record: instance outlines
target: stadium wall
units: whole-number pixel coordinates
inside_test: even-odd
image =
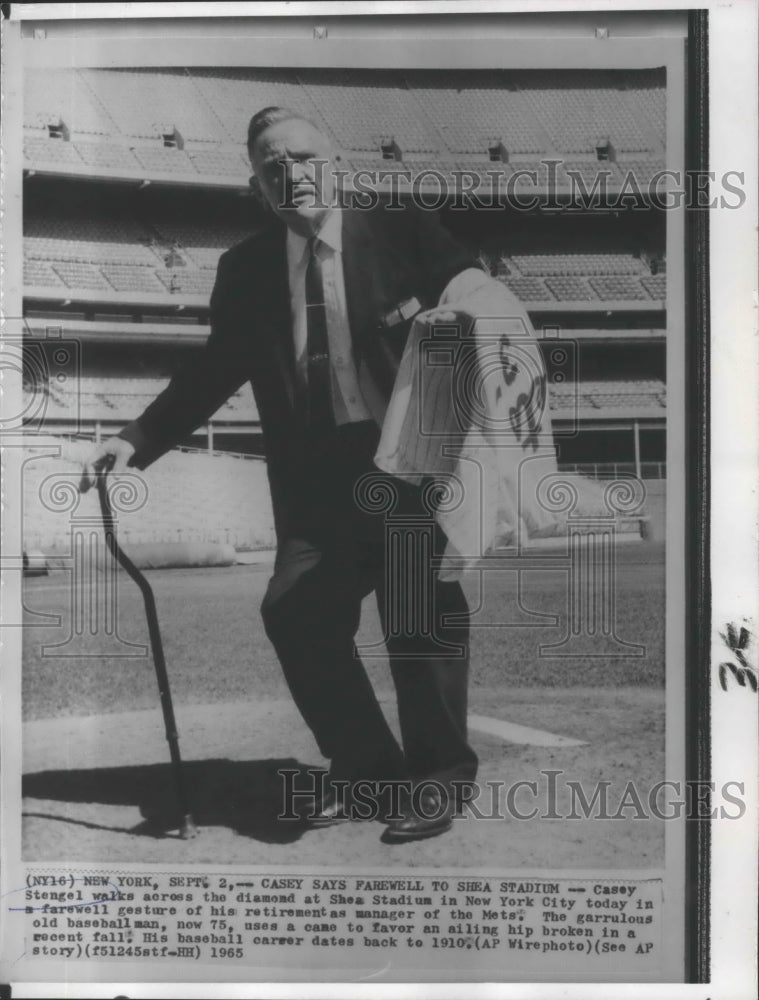
[[[186,547],[192,543],[230,546],[239,551],[270,549],[276,544],[265,463],[254,459],[174,452],[144,471],[130,470],[118,479],[113,498],[118,536],[128,554],[137,548],[173,544]],[[25,552],[41,553],[58,563],[73,556],[74,538],[93,533],[97,538],[102,534],[100,511],[95,489],[81,496],[77,489],[81,474],[80,459],[90,445],[53,437],[35,438],[35,453],[25,457],[23,472],[23,540]],[[44,451],[51,457],[36,457]]]

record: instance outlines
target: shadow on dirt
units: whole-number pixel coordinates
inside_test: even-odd
[[[282,818],[285,807],[285,779],[280,771],[296,772],[288,777],[289,787],[301,791],[312,790],[324,772],[290,758],[251,761],[233,761],[226,759],[185,762],[184,771],[193,816],[198,827],[220,826],[265,843],[285,844],[297,841],[308,827],[302,820]],[[50,770],[24,775],[21,792],[26,799],[136,806],[145,819],[134,828],[118,828],[62,816],[51,816],[25,808],[24,816],[55,819],[62,823],[151,837],[178,836],[179,812],[170,764],[75,770]],[[308,798],[301,798],[296,804],[309,805]]]

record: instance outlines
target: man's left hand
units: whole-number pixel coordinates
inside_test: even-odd
[[[439,306],[420,314],[415,318],[424,320],[429,325],[455,325],[459,326],[464,330],[468,329],[472,322],[472,317],[471,313],[454,307],[443,306]]]

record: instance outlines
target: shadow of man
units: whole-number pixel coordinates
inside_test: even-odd
[[[184,762],[184,769],[194,817],[198,827],[220,826],[264,843],[287,844],[298,840],[307,827],[301,820],[286,818],[285,787],[280,771],[288,770],[295,785],[312,786],[316,769],[291,758],[249,761],[223,759]],[[22,794],[26,800],[96,803],[137,807],[143,819],[136,827],[121,828],[24,809],[24,816],[52,819],[93,828],[153,837],[165,837],[178,827],[178,811],[170,764],[71,770],[49,770],[23,775]]]

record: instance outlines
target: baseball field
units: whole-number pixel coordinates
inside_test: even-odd
[[[282,768],[304,771],[325,764],[291,700],[258,612],[270,571],[269,562],[227,568],[156,570],[147,573],[155,595],[199,837],[178,840],[174,794],[141,595],[125,574],[118,574],[115,627],[80,631],[69,574],[61,570],[24,581],[26,620],[23,663],[24,773],[23,843],[26,860],[153,862],[362,867],[583,868],[656,868],[663,863],[663,822],[642,814],[630,792],[631,783],[644,806],[652,786],[664,778],[664,552],[662,546],[640,542],[617,547],[611,630],[585,617],[572,635],[577,608],[566,563],[550,553],[470,573],[464,583],[473,613],[470,689],[470,738],[480,758],[479,798],[446,836],[396,847],[380,843],[381,824],[365,821],[314,831],[280,818]],[[396,726],[393,692],[374,600],[367,599],[357,643],[391,725]],[[588,810],[576,796],[579,788],[588,803],[601,786],[603,794]],[[597,581],[582,582],[588,601]]]

